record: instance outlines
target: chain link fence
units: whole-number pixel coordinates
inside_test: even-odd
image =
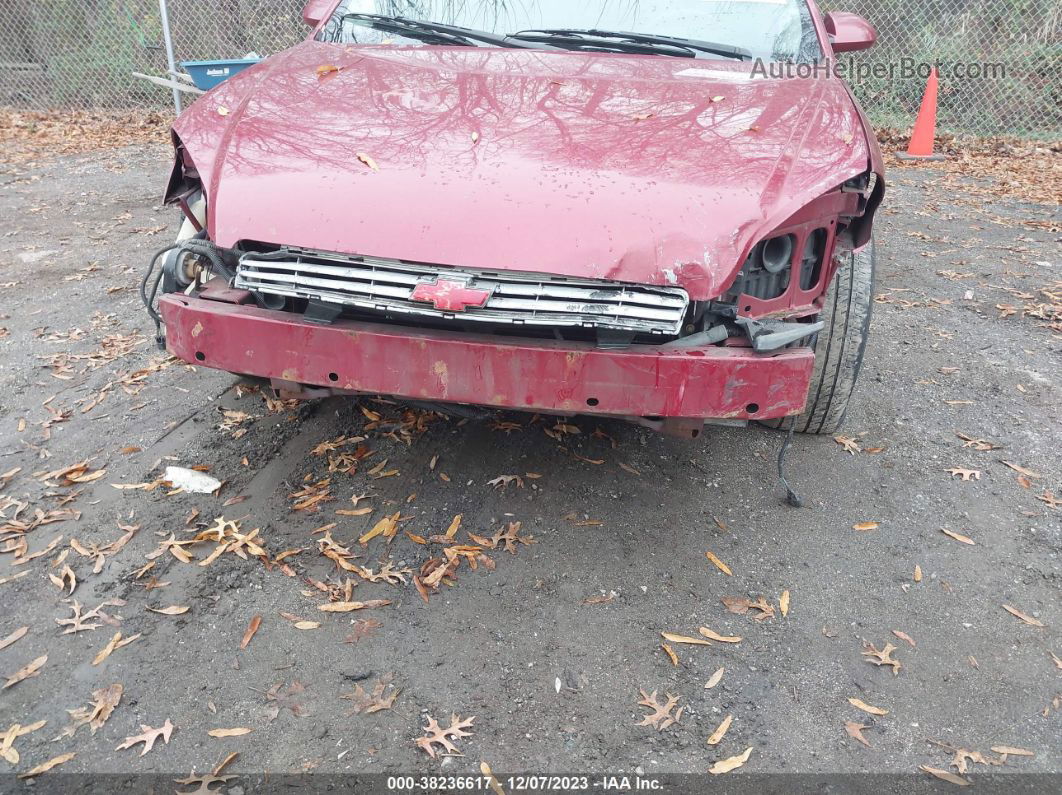
[[[919,106],[929,64],[939,64],[941,79],[938,129],[952,133],[1057,138],[1062,134],[1062,5],[1058,0],[822,0],[823,10],[845,10],[862,14],[878,28],[878,45],[869,51],[841,56],[840,65],[875,124],[881,127],[909,127]],[[0,0],[0,104],[25,109],[163,109],[172,102],[168,91],[132,77],[134,71],[164,77],[167,67],[158,0]],[[267,56],[295,44],[308,33],[301,20],[302,0],[167,0],[176,60],[238,58],[251,51]],[[395,6],[415,4],[418,0],[396,0]],[[635,4],[640,0],[597,0]],[[500,4],[528,0],[488,0]]]

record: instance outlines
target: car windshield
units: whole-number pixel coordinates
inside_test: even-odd
[[[349,15],[372,14],[464,27],[505,37],[523,31],[589,30],[673,37],[732,45],[765,60],[805,63],[816,62],[822,55],[806,0],[598,0],[584,3],[573,0],[343,0],[318,36],[319,40],[350,44],[399,44],[413,46],[454,43],[441,38],[410,35],[386,26],[370,26],[367,20]],[[491,46],[490,42],[474,41],[477,46]],[[570,36],[563,46],[572,48]]]

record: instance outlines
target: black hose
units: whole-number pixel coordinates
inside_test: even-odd
[[[794,434],[796,418],[792,417],[790,420],[789,428],[779,453],[777,462],[778,476],[786,492],[786,504],[791,507],[798,508],[803,507],[803,501],[800,497],[791,487],[784,474],[784,464],[785,456],[791,444]]]

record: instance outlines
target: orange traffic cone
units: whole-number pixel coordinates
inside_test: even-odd
[[[932,67],[927,82],[920,109],[916,118],[911,138],[906,153],[896,153],[899,158],[905,160],[943,160],[946,156],[933,153],[936,122],[937,101],[938,89],[938,76],[936,67]]]

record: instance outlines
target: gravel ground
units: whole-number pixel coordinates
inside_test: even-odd
[[[1062,337],[1034,315],[1060,281],[1058,208],[995,198],[992,185],[919,168],[894,170],[878,227],[879,273],[872,340],[846,431],[853,453],[829,437],[797,437],[788,458],[790,478],[807,505],[786,508],[773,471],[781,436],[763,429],[717,429],[690,444],[620,423],[579,418],[553,439],[555,420],[510,414],[493,421],[442,420],[386,401],[332,399],[298,405],[271,404],[226,374],[166,362],[134,290],[145,261],[174,234],[175,216],[158,201],[170,155],[163,147],[145,146],[0,168],[0,466],[1,522],[59,510],[77,513],[26,532],[28,564],[0,551],[0,675],[5,678],[47,654],[39,674],[0,691],[0,726],[48,724],[14,741],[18,764],[0,761],[0,790],[31,786],[12,777],[64,753],[77,755],[35,781],[71,790],[81,773],[155,774],[169,779],[208,772],[233,751],[230,785],[253,792],[264,774],[475,773],[483,760],[499,772],[698,773],[751,747],[748,763],[725,779],[788,772],[807,776],[905,774],[878,781],[876,791],[948,786],[917,772],[920,764],[946,770],[959,747],[984,756],[962,761],[968,779],[991,789],[1042,791],[1062,773],[1062,644],[1060,640],[1062,448]],[[317,550],[323,524],[360,566],[418,570],[440,547],[411,539],[444,533],[458,513],[465,532],[491,536],[514,520],[536,543],[488,552],[493,566],[465,567],[425,605],[412,584],[372,583],[342,572]],[[188,539],[223,516],[252,531],[273,560],[285,550],[302,550],[271,566],[227,552],[206,566],[197,565],[216,544],[188,548],[196,560],[185,564],[167,550],[137,577],[166,538]],[[115,488],[115,484],[151,484],[167,465],[204,466],[225,484],[218,497]],[[452,713],[475,720],[458,754],[432,759],[414,744],[429,716],[447,725]],[[122,685],[122,699],[105,723],[53,741],[97,690]],[[640,690],[678,697],[681,719],[661,731],[641,724]],[[391,604],[352,613],[320,612],[327,597],[310,581],[341,586],[346,575],[358,583],[351,598]],[[391,675],[399,694],[389,709],[355,715],[355,692]],[[672,644],[677,666],[661,647],[661,631],[697,636],[699,627],[742,638],[741,643]],[[170,721],[177,728],[148,754],[114,749],[127,737]],[[63,635],[74,599],[86,611],[112,599],[96,629]],[[721,598],[764,596],[774,614],[764,620],[728,612]],[[290,495],[327,477],[330,500],[298,512]],[[359,535],[398,511],[399,534],[358,545]],[[900,669],[872,665],[865,651],[892,643]],[[37,476],[89,460],[83,483]],[[329,458],[368,453],[355,474],[329,471]],[[93,659],[117,632],[137,639],[94,666]],[[135,527],[124,547],[96,562],[91,554]],[[77,576],[72,597],[51,581],[66,566]],[[366,439],[322,454],[317,445],[347,435]],[[997,766],[993,745],[1028,749]],[[845,733],[846,722],[863,723],[867,747]],[[733,720],[719,744],[705,742],[727,715]],[[852,697],[889,712],[874,716],[849,704]],[[250,728],[243,736],[214,738],[208,730]],[[262,624],[244,649],[240,642],[255,615]],[[373,513],[351,517],[353,494]],[[148,611],[167,606],[189,607],[181,616]],[[488,483],[501,475],[521,476],[504,487]]]

